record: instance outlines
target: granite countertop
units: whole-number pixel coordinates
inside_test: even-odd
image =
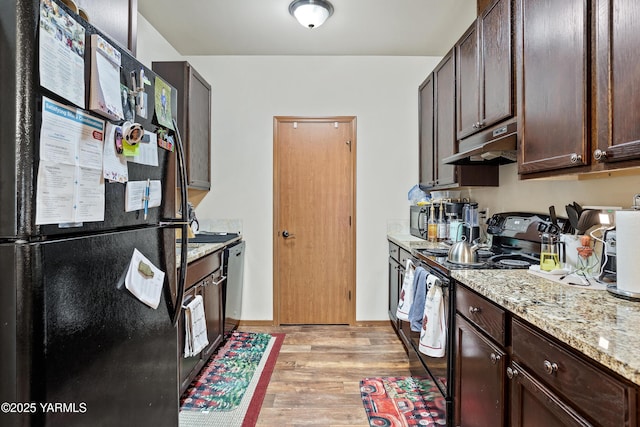
[[[640,337],[636,329],[640,322],[640,303],[617,298],[605,290],[595,290],[557,283],[535,275],[526,270],[456,270],[451,273],[452,277],[465,285],[592,359],[597,361],[636,384],[640,385]]]
[[[413,249],[434,248],[440,245],[437,243],[433,243],[423,239],[414,236],[409,234],[395,233],[387,234],[387,239],[398,245],[406,250],[410,252]]]
[[[243,236],[239,236],[223,243],[188,243],[187,262],[190,263],[195,261],[198,259],[215,252],[229,245],[241,240]],[[177,242],[176,247],[176,265],[179,266],[180,260],[181,244]]]
[[[607,367],[635,384],[640,385],[640,336],[636,329],[640,322],[640,302],[633,302],[615,297],[605,290],[599,290],[557,283],[531,273],[527,270],[455,270],[450,274],[453,278],[576,350]],[[407,249],[438,245],[410,236],[389,234],[388,239]],[[413,242],[414,238],[423,242]]]

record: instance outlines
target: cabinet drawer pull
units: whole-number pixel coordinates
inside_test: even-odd
[[[478,307],[469,306],[469,314],[472,314],[477,313],[481,311],[482,310]]]
[[[222,276],[219,281],[213,281],[213,285],[217,286],[226,280],[227,276]]]
[[[601,149],[596,149],[593,154],[596,161],[606,161],[607,157],[607,151],[599,150]]]
[[[506,371],[508,379],[512,379],[518,375],[518,371],[510,367],[508,367]]]
[[[578,154],[574,153],[573,153],[570,158],[570,162],[573,164],[575,164],[582,160],[582,156]]]
[[[492,352],[490,356],[491,363],[495,365],[497,362],[501,360],[501,356],[496,354]]]
[[[558,366],[554,361],[553,363],[548,361],[549,360],[545,360],[544,363],[544,368],[546,373],[550,375],[551,375],[557,372],[558,370]]]

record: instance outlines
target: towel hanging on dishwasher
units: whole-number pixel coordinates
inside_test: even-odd
[[[444,301],[442,288],[439,283],[439,279],[433,275],[429,275],[426,282],[429,289],[426,296],[424,308],[424,313],[419,343],[419,351],[428,356],[433,357],[444,357],[446,350],[446,325]]]
[[[401,320],[405,321],[409,321],[409,312],[413,302],[414,290],[415,290],[414,281],[416,267],[410,259],[407,259],[404,277],[396,312],[396,317]]]

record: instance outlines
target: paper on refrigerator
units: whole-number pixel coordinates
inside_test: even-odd
[[[79,107],[85,108],[85,79],[84,72],[85,28],[62,8],[55,3],[42,1],[40,5],[39,38],[39,71],[40,85],[61,96]]]
[[[108,123],[106,125],[104,149],[103,152],[103,176],[104,178],[114,182],[125,183],[128,181],[128,168],[127,161],[125,156],[117,153],[115,145],[115,133],[118,126]]]
[[[112,120],[120,120],[124,119],[124,114],[121,97],[120,73],[121,59],[121,53],[105,40],[97,34],[91,34],[91,77],[89,109]]]
[[[144,203],[146,195],[146,191],[147,181],[128,181],[126,185],[125,196],[125,211],[127,212],[144,209]],[[162,188],[160,180],[150,180],[150,186],[148,208],[160,207],[162,200]]]
[[[134,250],[125,279],[125,287],[137,298],[142,302],[154,309],[158,307],[164,282],[165,273],[158,268],[137,249]]]
[[[105,200],[104,180],[102,174],[104,121],[89,115],[82,110],[61,104],[43,96],[41,136],[40,134],[40,160],[38,170],[36,197],[36,224],[77,223],[104,220]]]
[[[136,144],[137,152],[132,156],[127,156],[127,161],[135,163],[157,167],[159,165],[158,156],[158,147],[157,136],[156,134],[145,130],[144,135],[148,138],[148,142],[140,143]]]

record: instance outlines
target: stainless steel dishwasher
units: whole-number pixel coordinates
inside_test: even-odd
[[[241,241],[236,244],[227,247],[224,252],[224,265],[226,270],[225,274],[227,278],[223,289],[225,305],[224,306],[224,333],[226,337],[237,328],[241,316],[243,283],[244,259],[245,241]]]

